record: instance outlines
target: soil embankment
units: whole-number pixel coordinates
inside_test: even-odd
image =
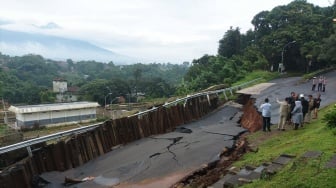
[[[249,145],[245,136],[247,134],[242,134],[236,141],[236,142],[232,148],[224,148],[220,155],[220,159],[216,161],[210,163],[205,166],[204,167],[193,172],[172,186],[173,188],[186,187],[206,187],[212,185],[229,172],[229,167],[236,161],[240,159],[245,153],[253,150]],[[248,95],[243,95],[239,96],[238,102],[244,104],[243,110],[243,114],[240,121],[241,126],[247,129],[251,132],[254,132],[261,129],[262,123],[262,119],[260,115],[255,106],[255,99]]]
[[[241,120],[241,126],[247,129],[251,132],[254,132],[261,129],[262,127],[262,118],[260,114],[257,110],[255,106],[255,100],[254,98],[250,98],[244,106],[243,109],[243,114]]]

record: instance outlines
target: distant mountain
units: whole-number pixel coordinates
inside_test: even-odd
[[[13,55],[37,54],[41,55],[46,58],[57,60],[62,60],[71,59],[75,61],[86,60],[93,60],[101,62],[108,62],[112,61],[116,64],[130,64],[138,62],[135,58],[133,58],[119,54],[113,52],[100,47],[96,46],[85,41],[70,39],[59,37],[47,35],[6,30],[0,28],[0,52],[4,54]]]

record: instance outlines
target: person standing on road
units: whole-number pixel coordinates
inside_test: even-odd
[[[303,119],[302,120],[301,127],[303,127],[305,117],[308,112],[309,104],[309,102],[304,98],[304,94],[300,94],[300,99],[302,107],[302,111],[303,117],[302,117]]]
[[[292,120],[294,124],[294,129],[297,130],[299,126],[300,125],[301,125],[303,117],[302,111],[302,107],[301,102],[302,101],[299,100],[295,101],[295,106],[292,112],[291,111],[292,116]]]
[[[312,91],[315,91],[316,85],[316,77],[313,77],[312,82]]]
[[[323,78],[321,75],[318,80],[318,90],[319,92],[322,91],[323,79]]]
[[[323,80],[322,87],[322,91],[325,92],[327,81],[326,77],[324,77]]]
[[[306,116],[304,120],[305,122],[310,123],[311,119],[312,113],[314,110],[314,100],[312,95],[308,95],[308,111]]]
[[[263,124],[263,130],[265,133],[267,129],[270,133],[271,131],[270,127],[271,119],[271,103],[270,105],[269,100],[267,97],[264,102],[260,107],[261,112],[262,110]]]
[[[318,110],[320,106],[321,100],[321,95],[319,92],[317,95],[317,98],[314,99],[314,115],[313,119],[317,119],[318,117]]]
[[[291,113],[294,108],[295,104],[295,102],[297,99],[297,95],[296,93],[292,91],[291,94],[291,95],[288,99],[288,103],[290,107],[289,113],[287,117],[287,120],[288,124],[291,124],[292,115]]]
[[[287,121],[287,118],[289,113],[290,107],[288,103],[289,98],[286,98],[285,101],[279,101],[277,97],[277,103],[280,104],[279,113],[280,116],[278,124],[278,130],[286,131],[285,130],[285,125]],[[281,130],[280,128],[281,126]]]

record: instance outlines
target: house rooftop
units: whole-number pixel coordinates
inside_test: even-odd
[[[65,82],[68,81],[62,78],[54,78],[53,81],[58,81]]]
[[[90,102],[85,101],[81,102],[63,103],[44,104],[34,105],[14,106],[12,105],[8,110],[15,113],[33,113],[40,112],[55,111],[68,110],[86,108],[94,108],[99,106],[100,105],[96,102]]]

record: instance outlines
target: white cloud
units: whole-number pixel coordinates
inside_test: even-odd
[[[198,58],[205,54],[216,54],[218,42],[230,27],[240,27],[243,32],[253,27],[250,23],[254,15],[263,10],[270,10],[276,6],[288,4],[292,0],[256,0],[252,1],[240,0],[231,1],[219,0],[100,0],[96,1],[90,0],[32,0],[28,2],[24,0],[0,0],[0,19],[13,22],[0,27],[20,31],[36,32],[85,40],[119,53],[140,58],[158,61],[167,61],[178,63]],[[330,6],[329,0],[307,0],[319,6]],[[51,22],[56,24],[60,27],[43,30],[32,26],[44,26]]]
[[[32,25],[41,29],[61,29],[61,27],[55,23],[51,22],[48,23],[44,25],[36,26],[38,25]]]
[[[22,55],[29,54],[33,51],[39,54],[45,54],[45,53],[47,50],[44,46],[38,43],[30,42],[25,42],[24,45],[17,46],[17,45],[12,44],[8,44],[4,42],[0,42],[0,48],[5,49],[8,54],[13,54]],[[16,53],[21,52],[18,54]]]

